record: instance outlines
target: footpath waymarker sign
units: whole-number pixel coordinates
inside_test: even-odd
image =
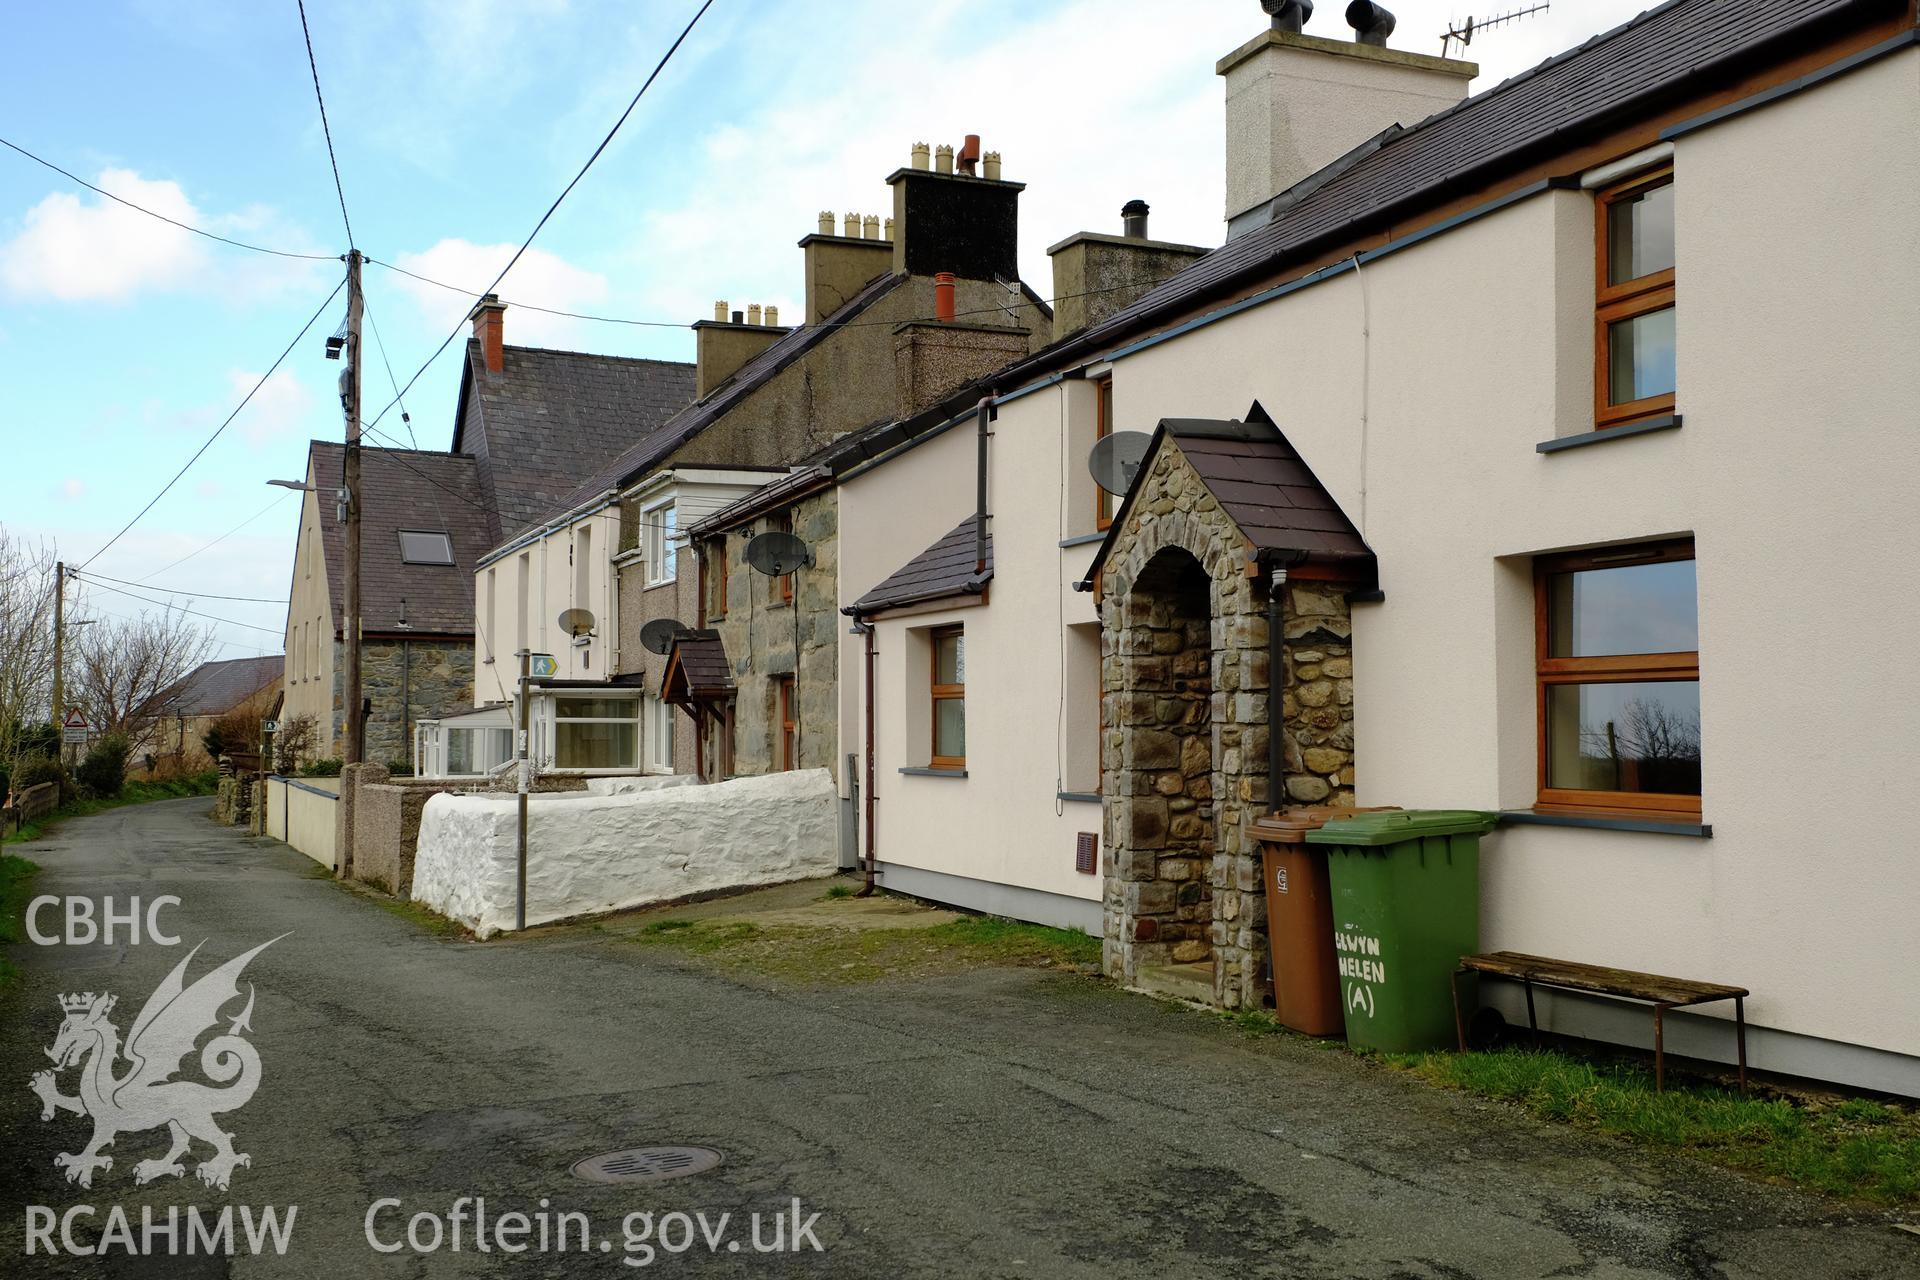
[[[557,671],[557,662],[554,656],[550,654],[535,653],[530,655],[530,664],[529,673],[532,678],[548,678],[554,676]]]
[[[89,740],[90,728],[84,713],[79,707],[70,707],[66,713],[62,726],[62,743],[69,745],[83,745]]]

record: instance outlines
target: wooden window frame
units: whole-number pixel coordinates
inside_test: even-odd
[[[1094,379],[1095,397],[1095,445],[1113,433],[1112,405],[1113,382],[1111,374]],[[1094,486],[1095,531],[1103,532],[1110,528],[1120,500],[1109,493],[1096,482]]]
[[[779,749],[780,771],[793,771],[797,766],[795,750],[798,724],[797,713],[794,703],[795,695],[795,679],[791,673],[775,676],[780,735]]]
[[[724,620],[727,615],[727,595],[729,584],[729,570],[726,537],[723,533],[707,544],[708,556],[702,558],[702,612],[703,622]]]
[[[941,641],[948,637],[960,637],[964,643],[964,627],[960,625],[937,627],[929,632],[930,750],[930,768],[965,769],[966,756],[948,756],[939,754],[939,714],[941,701],[960,700],[964,709],[966,685],[964,679],[960,683],[942,684],[937,682],[938,664],[938,652]]]
[[[1700,681],[1698,651],[1587,657],[1554,657],[1550,655],[1549,617],[1549,586],[1552,575],[1587,570],[1696,559],[1693,539],[1687,538],[1633,546],[1608,548],[1534,558],[1536,665],[1537,812],[1644,817],[1698,817],[1702,811],[1701,795],[1689,795],[1554,788],[1549,786],[1548,693],[1552,686],[1562,684]]]
[[[1676,394],[1671,392],[1617,404],[1610,402],[1611,364],[1609,334],[1612,325],[1675,306],[1675,269],[1671,267],[1618,284],[1610,283],[1610,210],[1617,203],[1674,181],[1671,164],[1637,174],[1596,192],[1595,207],[1595,429],[1604,429],[1675,412]]]

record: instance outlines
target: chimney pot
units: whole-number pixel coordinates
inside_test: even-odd
[[[728,312],[726,300],[716,300],[713,306],[713,319],[717,322],[726,322]]]
[[[1386,46],[1388,38],[1396,27],[1396,20],[1393,14],[1383,6],[1370,0],[1353,0],[1347,6],[1345,15],[1347,23],[1354,29],[1356,42],[1382,47]]]
[[[818,214],[817,227],[819,234],[830,235],[834,234],[835,220],[832,212],[823,210]]]
[[[1148,218],[1150,207],[1145,201],[1136,198],[1131,200],[1124,205],[1121,211],[1123,223],[1123,235],[1129,238],[1148,239]]]
[[[773,327],[778,325],[778,308],[774,305],[768,305],[765,309],[765,316],[764,323],[768,326]]]
[[[997,151],[990,151],[985,153],[982,159],[982,176],[989,180],[997,181],[1001,179],[1001,154]]]
[[[731,314],[731,323],[737,325],[744,324],[744,316],[742,310],[734,310]]]
[[[924,142],[914,142],[911,151],[911,167],[915,169],[924,170],[928,169],[930,164],[930,152],[929,145]]]
[[[761,314],[762,310],[761,305],[757,304],[749,304],[747,311],[747,324],[758,326],[761,322]]]
[[[863,220],[863,237],[872,240],[880,239],[880,218],[876,215],[866,215]]]
[[[973,134],[966,134],[960,150],[956,157],[957,172],[966,176],[976,176],[976,169],[980,154],[980,136]]]
[[[935,171],[944,174],[952,174],[954,170],[954,150],[949,144],[939,144],[935,151]]]
[[[884,230],[883,239],[891,242],[894,238],[895,219],[889,217],[884,220]]]
[[[475,306],[470,314],[473,336],[479,343],[486,371],[497,374],[504,371],[504,344],[503,321],[505,307],[496,294],[486,294]]]
[[[936,319],[944,323],[952,323],[956,317],[955,288],[955,276],[953,272],[935,272],[935,307]]]
[[[843,222],[844,226],[843,234],[848,238],[859,238],[861,234],[861,221],[859,213],[849,211],[844,216]]]
[[[1305,23],[1312,15],[1314,6],[1311,0],[1262,0],[1262,7],[1270,15],[1272,30],[1300,33]]]

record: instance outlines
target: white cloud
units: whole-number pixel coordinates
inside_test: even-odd
[[[0,277],[15,296],[46,297],[64,301],[125,300],[143,289],[179,287],[205,266],[206,252],[192,234],[100,196],[53,193],[27,211],[22,232],[0,249]],[[197,225],[201,215],[178,185],[170,181],[147,181],[131,170],[107,169],[96,178],[96,185],[169,217]]]
[[[527,309],[528,305],[567,311],[605,311],[610,288],[605,277],[572,264],[555,254],[534,247],[528,250],[499,285],[497,292],[511,303],[522,303],[521,310],[510,307],[505,321],[507,341],[512,345],[594,349],[588,324]],[[465,289],[481,290],[510,259],[516,246],[508,244],[481,245],[450,237],[422,252],[397,256],[396,265],[417,275]],[[385,276],[413,299],[433,333],[444,333],[468,314],[473,298],[402,275],[390,274]]]
[[[316,408],[316,398],[291,371],[283,368],[274,372],[241,411],[235,425],[250,448],[258,452],[279,440],[306,431],[308,417]],[[236,404],[261,377],[257,372],[229,371],[228,379],[232,400]]]
[[[76,477],[67,477],[62,484],[62,494],[68,501],[81,501],[87,493],[87,486],[84,481]]]

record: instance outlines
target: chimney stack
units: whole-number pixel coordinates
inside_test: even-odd
[[[841,307],[875,278],[889,271],[892,261],[892,247],[880,238],[879,217],[863,219],[860,214],[850,212],[845,215],[845,236],[835,234],[832,214],[822,213],[817,233],[805,236],[798,242],[804,257],[804,324],[815,324]],[[765,324],[774,325],[771,310]]]
[[[1144,200],[1134,199],[1121,208],[1123,235],[1081,232],[1048,248],[1053,267],[1054,341],[1104,320],[1209,252],[1203,247],[1151,240],[1146,236],[1149,207]]]
[[[886,179],[893,192],[893,215],[887,238],[892,244],[894,273],[929,277],[938,271],[949,271],[962,281],[1018,280],[1017,250],[1018,200],[1024,185],[1000,179],[997,153],[982,153],[979,135],[969,134],[959,156],[960,171],[956,173],[953,147],[938,146],[931,171],[914,165],[896,170]]]
[[[1335,40],[1301,32],[1314,7],[1303,0],[1262,0],[1272,27],[1217,62],[1216,71],[1226,82],[1226,211],[1229,241],[1266,222],[1278,196],[1393,125],[1411,125],[1462,100],[1478,68],[1474,63],[1388,48],[1384,42],[1393,28],[1393,15],[1370,0],[1354,0],[1345,10],[1357,39]]]
[[[788,332],[776,325],[777,308],[765,307],[765,324],[761,322],[762,304],[751,304],[744,310],[728,310],[728,303],[715,302],[715,319],[695,322],[692,326],[696,334],[696,396],[703,398],[733,375],[738,369]]]
[[[498,374],[504,372],[504,342],[503,321],[505,306],[495,294],[487,294],[477,303],[470,314],[473,337],[479,344],[487,373]]]

